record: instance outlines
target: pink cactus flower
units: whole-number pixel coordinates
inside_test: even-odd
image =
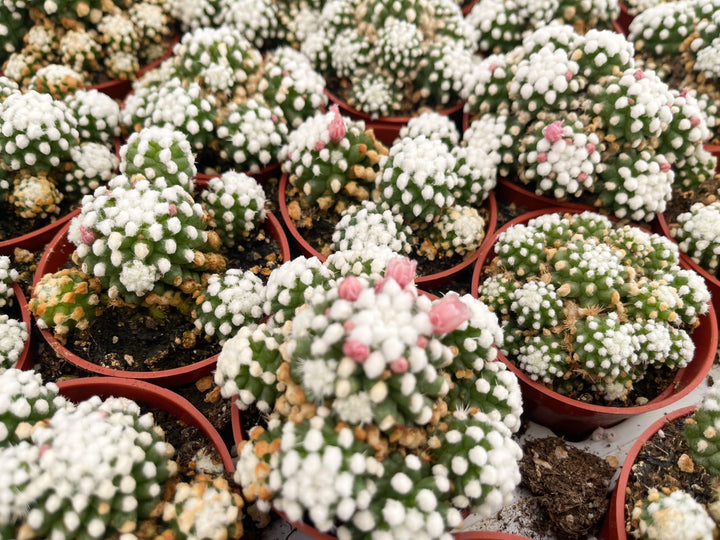
[[[325,142],[319,140],[315,142],[314,146],[314,150],[319,152],[320,151],[325,148]]]
[[[634,72],[634,78],[639,81],[643,79],[645,75],[643,70],[642,70],[639,69]]]
[[[356,301],[363,289],[362,283],[354,276],[347,276],[341,280],[338,286],[338,296],[342,299],[350,301]]]
[[[339,107],[335,104],[330,107],[330,111],[335,115],[328,126],[328,130],[331,140],[336,143],[343,139],[346,133],[346,127],[342,117],[339,111]]]
[[[43,444],[38,448],[39,456],[42,456],[45,452],[51,448],[52,447],[48,444]]]
[[[587,174],[583,172],[581,172],[577,177],[577,181],[581,183],[585,181],[587,178]]]
[[[679,95],[679,97],[684,98],[686,98],[688,93],[689,89],[688,87],[684,87],[682,91]]]
[[[354,322],[350,320],[346,320],[343,324],[344,331],[351,332],[356,326]]]
[[[464,322],[470,319],[471,314],[469,309],[462,301],[456,293],[449,293],[433,305],[429,313],[429,318],[435,334],[445,334],[453,331]]]
[[[175,204],[171,203],[170,203],[168,207],[168,209],[169,215],[174,216],[178,215],[177,214],[177,208]]]
[[[274,123],[278,123],[279,119],[277,115],[273,113],[272,115],[271,113],[271,121]]]
[[[80,224],[79,229],[80,233],[82,242],[87,245],[92,245],[95,240],[95,234],[84,226]]]
[[[668,172],[671,168],[671,164],[669,163],[665,162],[660,164],[660,169],[664,172]]]
[[[691,124],[693,127],[697,127],[701,122],[701,120],[699,117],[695,116],[691,118]]]
[[[537,162],[540,163],[544,163],[546,160],[547,162],[547,153],[543,152],[539,152],[537,156]]]
[[[396,257],[388,261],[385,273],[385,279],[394,279],[399,284],[401,288],[405,288],[409,284],[413,282],[416,274],[417,261],[404,257]]]
[[[429,340],[424,336],[419,336],[416,342],[416,345],[421,348],[424,349],[428,346],[429,342]]]
[[[563,122],[560,120],[553,122],[547,126],[543,130],[543,134],[545,139],[552,143],[556,142],[562,138],[564,134]]]
[[[390,368],[393,373],[400,374],[407,372],[409,368],[409,362],[405,357],[401,356],[394,360],[390,364]]]
[[[568,81],[572,80],[573,76],[573,75],[572,71],[568,70],[565,74],[565,77],[567,81]]]
[[[343,344],[342,353],[358,363],[363,363],[367,358],[369,354],[369,347],[357,339],[349,339]]]
[[[591,154],[591,153],[595,152],[596,148],[596,146],[592,143],[588,143],[587,142],[586,147],[587,152]]]

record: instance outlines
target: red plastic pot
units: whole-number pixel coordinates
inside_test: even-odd
[[[280,176],[281,172],[281,166],[279,162],[268,165],[257,172],[240,171],[254,178],[258,183],[263,184],[267,182],[271,178]],[[222,174],[211,174],[197,173],[195,176],[195,181],[198,186],[202,186],[207,185],[207,182],[212,178],[220,177]]]
[[[498,179],[498,181],[495,191],[498,199],[518,205],[530,211],[545,209],[551,207],[568,210],[574,210],[578,211],[591,210],[596,211],[598,210],[584,204],[565,201],[560,201],[556,199],[539,195],[521,186],[517,183],[505,178]]]
[[[660,394],[643,405],[626,407],[604,406],[579,401],[562,395],[533,380],[500,353],[498,357],[518,378],[522,390],[524,415],[537,423],[547,427],[557,434],[565,436],[569,440],[582,440],[598,427],[610,427],[630,417],[671,405],[696,388],[706,377],[712,366],[718,348],[718,328],[714,307],[709,303],[709,312],[699,318],[700,324],[691,335],[696,348],[694,360],[686,367],[678,370],[672,383]],[[479,282],[484,265],[490,262],[495,255],[494,246],[499,235],[513,225],[524,223],[538,216],[555,212],[579,213],[576,211],[560,208],[550,208],[527,213],[512,220],[499,229],[492,238],[482,249],[473,273],[471,288],[473,296],[478,297]],[[681,266],[686,267],[681,258]]]
[[[711,299],[716,312],[720,312],[720,280],[714,275],[709,272],[691,258],[690,256],[681,251],[680,256],[685,265],[695,271],[703,277],[711,294]],[[676,242],[670,232],[668,224],[663,214],[659,214],[656,219],[656,223],[660,233],[674,242]]]
[[[475,263],[484,245],[492,235],[497,224],[497,206],[494,194],[491,190],[487,200],[487,204],[490,217],[488,221],[485,239],[478,250],[462,262],[444,271],[432,274],[419,276],[414,280],[418,288],[431,290],[449,281]],[[326,256],[323,255],[304,238],[291,219],[288,212],[286,197],[286,190],[288,182],[288,173],[283,173],[280,180],[278,196],[278,203],[282,219],[286,227],[297,244],[302,254],[308,257],[316,257],[322,261],[326,261]]]
[[[712,144],[706,143],[704,146],[705,150],[716,156],[718,160],[716,167],[716,172],[720,174],[720,145],[716,144]]]
[[[619,6],[620,12],[617,19],[613,23],[614,28],[620,33],[624,34],[626,37],[629,33],[629,26],[633,19],[634,19],[634,15],[629,13],[628,8],[624,2],[619,1]]]
[[[15,366],[17,369],[26,370],[31,369],[34,362],[34,346],[31,316],[28,308],[26,299],[22,288],[19,284],[14,282],[12,286],[14,293],[14,297],[20,310],[23,322],[24,322],[28,331],[28,338]]]
[[[600,535],[601,540],[627,540],[628,536],[625,527],[626,522],[625,515],[625,495],[632,468],[644,444],[668,423],[691,414],[695,411],[695,406],[689,406],[671,412],[659,419],[648,427],[639,437],[632,446],[622,466],[621,472],[611,498],[610,507],[605,519]]]
[[[74,402],[82,401],[96,395],[104,398],[112,396],[128,398],[154,408],[165,411],[186,424],[200,429],[218,451],[227,472],[234,472],[235,468],[229,451],[220,435],[207,418],[185,398],[167,389],[143,381],[114,377],[90,377],[61,381],[57,383],[60,394]]]
[[[41,228],[18,237],[12,238],[4,241],[0,241],[0,255],[10,255],[14,252],[15,248],[21,248],[30,251],[37,251],[43,248],[55,235],[59,229],[68,224],[70,220],[78,214],[80,210],[76,210]]]
[[[215,369],[218,355],[212,356],[188,366],[150,372],[140,371],[126,371],[109,368],[98,365],[74,354],[55,338],[49,329],[40,330],[43,337],[56,353],[72,364],[86,371],[100,375],[142,380],[149,381],[162,386],[175,386],[193,382],[210,373]],[[62,268],[75,249],[75,245],[67,240],[68,224],[55,235],[40,259],[34,278],[34,286],[45,273],[52,273]],[[268,212],[264,223],[265,229],[280,245],[282,261],[290,260],[290,251],[287,239],[278,220],[272,213]]]

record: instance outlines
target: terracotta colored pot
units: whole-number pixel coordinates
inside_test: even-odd
[[[691,258],[687,253],[680,252],[681,260],[690,268],[695,271],[703,277],[707,286],[711,293],[711,299],[716,312],[720,312],[720,280],[714,275],[709,272]],[[670,232],[668,224],[663,214],[659,214],[656,219],[657,228],[659,232],[669,239],[676,242]]]
[[[453,538],[456,540],[531,540],[528,538],[517,534],[501,532],[479,531],[470,531],[466,532],[461,532],[453,533]]]
[[[626,36],[629,34],[629,26],[633,19],[634,19],[634,15],[632,15],[628,12],[628,8],[624,2],[619,1],[620,12],[617,19],[614,22],[614,26],[616,27],[616,31],[618,31]]]
[[[143,381],[114,377],[88,377],[57,382],[59,393],[74,402],[82,401],[96,395],[104,398],[112,396],[128,398],[154,408],[165,411],[186,424],[199,428],[216,448],[222,459],[223,464],[227,472],[234,472],[235,468],[229,451],[220,435],[207,418],[185,398],[167,389]]]
[[[420,288],[431,290],[449,281],[466,269],[473,265],[485,244],[490,238],[495,230],[497,222],[497,206],[494,194],[491,190],[487,200],[487,205],[489,213],[485,239],[477,251],[459,264],[444,271],[432,274],[418,276],[415,280],[416,285]],[[286,197],[286,190],[288,182],[288,173],[283,173],[280,180],[278,198],[278,203],[282,219],[286,227],[297,244],[302,254],[308,257],[316,257],[322,261],[327,259],[304,238],[291,219],[288,212]]]
[[[59,229],[68,224],[70,220],[81,211],[77,208],[76,210],[41,228],[18,237],[12,238],[4,241],[0,241],[0,255],[11,255],[15,248],[21,248],[30,251],[37,251],[43,248],[55,235]]]
[[[628,536],[625,530],[625,495],[632,468],[644,444],[668,423],[677,419],[688,416],[694,412],[696,406],[689,406],[671,412],[659,419],[648,427],[639,437],[632,446],[622,466],[621,472],[611,498],[610,507],[605,519],[600,535],[601,540],[627,540]]]
[[[126,371],[109,368],[95,364],[74,354],[55,338],[49,329],[40,330],[43,337],[56,353],[79,368],[99,375],[110,376],[149,381],[162,386],[175,386],[193,382],[210,373],[215,369],[218,355],[214,355],[188,366],[150,372],[140,371]],[[34,277],[34,286],[44,274],[54,272],[62,268],[76,247],[67,240],[68,224],[57,233],[41,258]],[[264,225],[266,230],[280,245],[282,261],[290,260],[290,251],[287,239],[278,220],[272,213],[268,212]]]
[[[529,211],[540,210],[551,207],[562,209],[582,211],[586,210],[599,211],[587,205],[575,202],[563,201],[537,194],[506,178],[500,178],[495,189],[496,196],[500,200],[513,203],[526,209]]]
[[[27,306],[27,302],[22,288],[19,284],[14,282],[12,286],[14,293],[14,297],[21,312],[22,319],[25,324],[28,331],[28,338],[15,366],[17,369],[26,370],[30,369],[34,363],[35,344],[33,339],[32,324],[31,316]]]
[[[519,379],[524,403],[524,416],[571,440],[582,440],[598,427],[610,427],[630,417],[646,412],[657,410],[673,404],[697,387],[704,379],[712,366],[718,348],[718,328],[714,307],[709,303],[709,312],[699,318],[700,324],[691,335],[696,348],[694,360],[686,367],[678,370],[672,383],[660,394],[643,405],[626,407],[603,406],[579,401],[562,395],[533,380],[500,353],[497,355]],[[473,296],[478,297],[479,282],[484,265],[490,262],[495,255],[494,246],[499,235],[513,225],[526,222],[534,217],[555,212],[579,212],[561,208],[550,208],[531,212],[512,220],[499,229],[490,241],[481,250],[473,275],[471,289]],[[681,258],[681,266],[687,267]]]
[[[716,144],[712,144],[706,143],[704,146],[705,150],[716,156],[718,159],[716,167],[716,172],[720,174],[720,145]]]

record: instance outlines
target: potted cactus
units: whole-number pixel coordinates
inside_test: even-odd
[[[277,222],[266,214],[264,192],[254,179],[241,173],[229,172],[209,184],[197,203],[193,198],[194,159],[188,142],[181,133],[164,128],[149,128],[131,136],[121,150],[121,174],[83,199],[81,213],[56,236],[37,268],[33,297],[29,305],[45,338],[57,352],[84,369],[97,373],[149,379],[166,385],[193,381],[212,370],[220,344],[228,333],[251,321],[259,321],[264,315],[262,308],[264,283],[262,275],[289,255]],[[93,349],[87,346],[100,338],[99,320],[103,320],[105,348]],[[267,256],[256,255],[259,248],[270,250]],[[69,257],[77,266],[63,269]]]
[[[510,435],[519,427],[520,397],[516,379],[497,360],[493,342],[501,338],[495,318],[476,298],[451,293],[435,301],[418,293],[413,283],[415,262],[393,255],[379,273],[374,256],[356,252],[333,254],[324,265],[316,259],[294,260],[280,268],[268,299],[283,306],[265,325],[243,328],[224,344],[215,378],[225,397],[237,396],[236,405],[243,409],[253,406],[268,415],[266,423],[250,428],[248,440],[239,444],[236,480],[242,487],[244,496],[268,511],[273,506],[294,522],[306,520],[321,532],[337,534],[339,538],[360,538],[370,534],[403,539],[412,531],[424,531],[431,538],[449,538],[448,529],[460,525],[465,508],[488,516],[509,499],[519,478],[517,464],[521,451]]]
[[[673,411],[648,427],[635,443],[628,454],[611,501],[611,509],[606,518],[602,537],[608,540],[622,540],[629,537],[666,539],[673,538],[713,538],[717,533],[718,506],[715,486],[719,472],[716,455],[718,445],[717,427],[720,394],[716,385],[711,385],[699,405]],[[659,454],[672,457],[662,464],[658,475],[649,475],[648,460],[656,460]]]
[[[522,382],[529,417],[569,437],[582,438],[598,427],[608,427],[630,416],[670,404],[699,385],[711,366],[717,344],[716,321],[705,282],[694,271],[683,268],[676,246],[668,238],[628,225],[615,227],[608,218],[593,212],[566,212],[550,209],[526,214],[502,227],[480,256],[473,278],[476,293],[499,317],[506,337],[501,351]]]
[[[485,150],[480,142],[461,142],[457,129],[448,118],[437,113],[425,113],[411,119],[390,150],[378,141],[373,130],[367,130],[363,121],[352,120],[342,115],[336,105],[328,113],[315,115],[290,134],[288,143],[281,153],[285,158],[279,196],[280,210],[289,229],[305,254],[324,258],[334,251],[365,249],[369,245],[386,245],[398,253],[412,256],[420,261],[418,285],[431,288],[439,285],[471,264],[483,239],[495,229],[495,207],[491,190],[494,186],[494,154]]]
[[[708,131],[697,102],[690,94],[672,91],[656,72],[636,65],[633,45],[621,35],[610,31],[592,30],[583,35],[575,34],[568,25],[549,24],[528,35],[520,46],[505,54],[494,54],[480,61],[467,79],[464,92],[469,125],[473,122],[493,126],[497,138],[493,139],[502,159],[499,173],[504,177],[499,192],[504,197],[514,184],[545,198],[544,205],[556,200],[561,205],[577,202],[596,207],[619,218],[637,221],[650,221],[665,210],[675,185],[696,184],[713,173],[703,158],[703,134]]]

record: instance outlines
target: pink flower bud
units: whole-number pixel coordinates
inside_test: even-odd
[[[409,363],[406,358],[401,356],[394,360],[390,364],[390,368],[393,373],[400,374],[405,373],[409,368]]]
[[[339,111],[339,107],[335,104],[330,107],[330,110],[334,115],[328,126],[328,130],[331,140],[336,143],[343,139],[345,135],[346,131],[346,127],[343,119]]]
[[[424,336],[419,336],[416,342],[416,345],[421,348],[424,349],[428,346],[429,342],[429,340]]]
[[[42,456],[45,452],[51,448],[52,447],[48,444],[42,444],[38,449],[39,456]]]
[[[416,273],[417,261],[404,257],[395,257],[388,262],[384,277],[388,279],[394,279],[399,284],[401,288],[405,288],[409,284],[413,282]]]
[[[319,140],[315,142],[314,146],[314,150],[319,152],[320,151],[325,148],[325,144],[323,141]]]
[[[279,119],[277,115],[273,113],[272,115],[271,113],[271,121],[274,123],[278,123]]]
[[[369,354],[369,347],[357,339],[349,339],[343,344],[342,353],[358,363],[363,363],[367,358]]]
[[[679,95],[679,97],[684,98],[686,98],[688,93],[689,89],[688,87],[684,87],[682,91]]]
[[[341,280],[338,286],[338,296],[342,299],[350,301],[356,301],[363,289],[362,283],[354,276],[347,276]]]
[[[553,122],[547,126],[543,130],[543,134],[545,139],[552,143],[556,142],[562,138],[564,134],[564,129],[562,126],[563,122],[559,120]]]
[[[667,162],[665,162],[660,164],[660,169],[664,172],[668,172],[671,168],[671,164]]]
[[[354,322],[350,320],[346,320],[343,324],[344,331],[351,332],[356,326]]]
[[[573,75],[572,71],[568,70],[565,74],[565,77],[567,81],[568,81],[572,80],[573,76]]]
[[[577,181],[581,183],[585,181],[587,178],[587,174],[583,172],[581,172],[577,177]]]
[[[168,207],[168,211],[171,216],[176,216],[177,214],[177,208],[175,204],[171,203],[170,203]]]
[[[489,65],[489,69],[492,74],[496,69],[497,69],[498,65],[494,63],[493,63]]]
[[[539,152],[537,156],[537,161],[538,163],[542,163],[546,161],[548,156],[547,157],[547,153],[543,152]]]
[[[690,119],[691,120],[691,124],[693,127],[697,127],[701,122],[701,119],[697,116],[695,116]]]
[[[586,149],[590,154],[596,151],[596,146],[592,143],[587,143],[586,145]]]
[[[82,242],[87,245],[93,244],[95,237],[94,233],[86,228],[86,227],[80,224],[79,229],[80,233]]]
[[[471,314],[469,309],[462,301],[456,293],[449,293],[433,305],[429,313],[429,318],[435,334],[445,334],[453,331],[462,323],[470,319]]]
[[[383,278],[375,282],[374,286],[374,290],[376,294],[381,292],[387,280],[388,279]]]
[[[636,80],[640,80],[644,78],[644,71],[640,69],[639,69],[634,72],[634,77]]]

